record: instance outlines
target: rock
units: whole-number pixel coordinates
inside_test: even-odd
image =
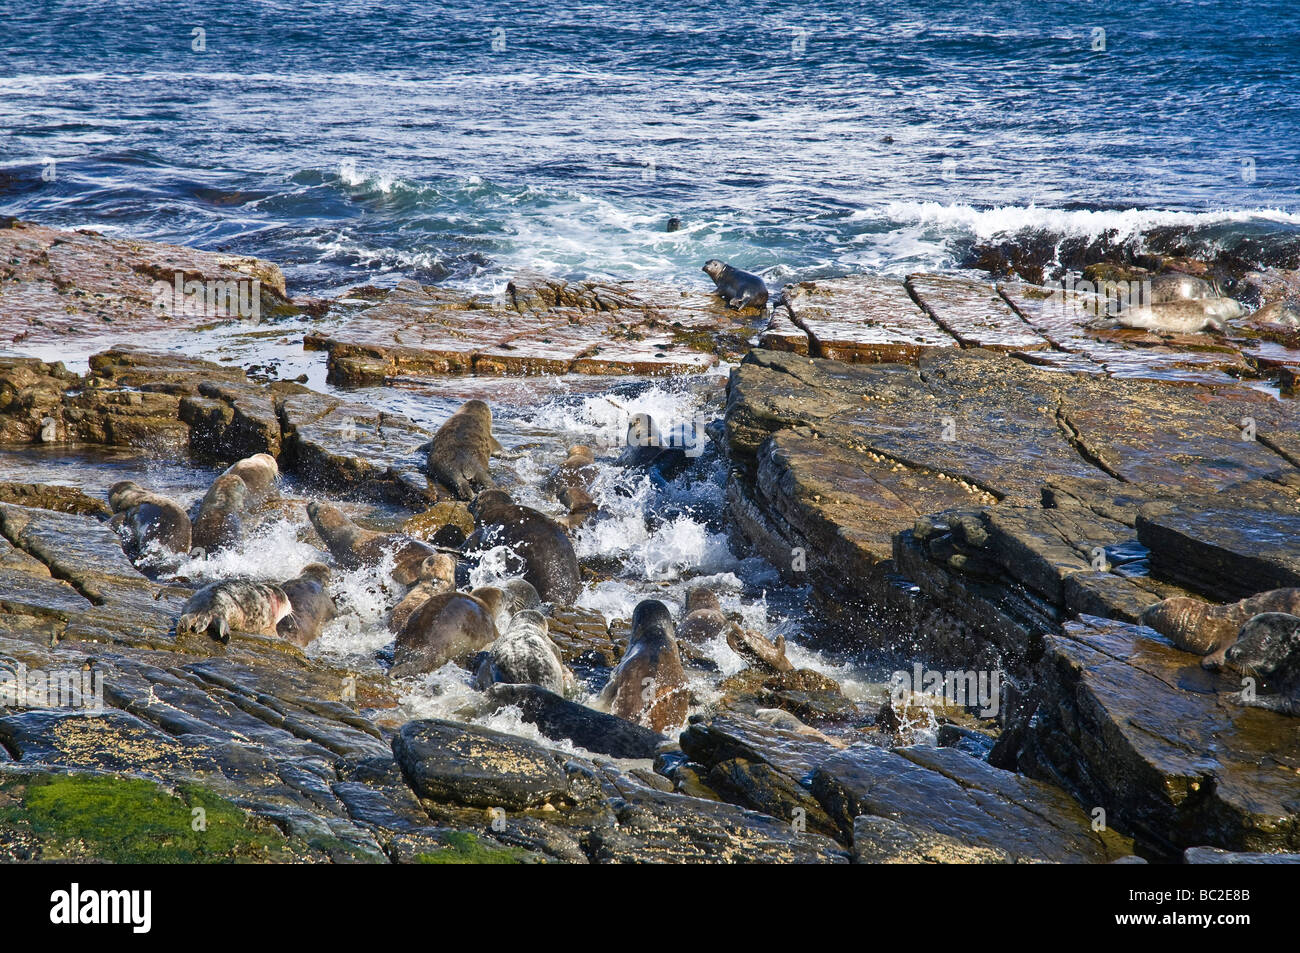
[[[1117,621],[1085,617],[1065,625],[1063,634],[1049,637],[1029,698],[1006,717],[1006,729],[993,758],[999,763],[1013,763],[1028,774],[1061,785],[1087,807],[1105,809],[1108,825],[1132,835],[1151,852],[1173,858],[1188,847],[1207,845],[1233,851],[1295,851],[1300,845],[1294,834],[1300,793],[1300,745],[1292,718],[1274,712],[1232,704],[1225,695],[1242,687],[1233,678],[1204,671],[1197,656],[1174,649],[1152,630]]]
[[[1300,864],[1300,854],[1244,852],[1233,852],[1210,847],[1190,847],[1183,852],[1183,862],[1189,864]]]
[[[813,793],[844,832],[853,833],[858,815],[875,815],[976,848],[986,848],[1022,861],[1078,863],[1107,861],[1132,852],[1131,842],[1111,831],[1093,832],[1090,817],[1063,792],[1044,783],[992,767],[954,749],[917,746],[888,750],[859,744],[832,755],[818,766],[810,784]]]
[[[961,277],[919,274],[908,277],[907,286],[928,315],[964,347],[977,347],[1003,351],[1036,351],[1051,348],[1050,343],[1029,326],[1000,295],[992,284]]]
[[[1266,504],[1244,502],[1226,497],[1150,503],[1140,511],[1136,524],[1140,541],[1151,550],[1151,567],[1154,574],[1222,601],[1234,601],[1268,590],[1300,586],[1300,554],[1295,545],[1296,534],[1300,532],[1300,505],[1283,503]]]
[[[958,343],[912,301],[902,283],[892,279],[869,276],[853,276],[846,278],[804,282],[784,288],[784,299],[793,324],[808,334],[808,348],[802,351],[796,345],[777,348],[852,363],[913,362],[929,349],[955,347]]]
[[[420,797],[436,801],[447,801],[468,806],[512,810],[536,806],[566,796],[567,786],[564,772],[550,752],[521,738],[477,726],[437,720],[408,722],[393,740],[394,754],[412,787]]]
[[[110,508],[101,500],[91,497],[76,487],[42,483],[25,483],[6,481],[0,483],[0,502],[16,504],[22,506],[53,510],[58,512],[73,513],[107,519],[112,515]]]
[[[19,221],[0,231],[0,337],[8,346],[75,347],[83,352],[122,337],[124,327],[133,335],[162,336],[221,320],[241,320],[236,300],[265,318],[293,309],[286,296],[284,277],[279,268],[264,261],[133,239],[107,237],[88,230],[67,231]],[[201,283],[204,294],[197,296],[185,291],[178,301],[172,292],[177,281]]]
[[[930,830],[911,827],[888,818],[871,815],[861,815],[854,819],[852,846],[853,862],[859,864],[1015,864],[1015,858],[1005,850],[996,847],[974,846],[961,839],[940,834]]]
[[[496,708],[512,705],[520,710],[524,720],[534,725],[548,738],[568,741],[591,752],[616,758],[639,759],[653,758],[657,750],[666,740],[663,736],[639,725],[568,700],[537,685],[497,684],[486,690],[490,703]]]

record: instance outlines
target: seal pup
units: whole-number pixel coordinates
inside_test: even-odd
[[[177,624],[177,635],[206,632],[217,641],[224,644],[229,642],[231,630],[243,631],[269,635],[275,633],[278,623],[292,611],[291,604],[283,589],[276,585],[235,580],[211,583],[195,592],[185,604]]]
[[[489,473],[489,462],[492,454],[501,450],[501,445],[492,435],[492,417],[490,407],[482,400],[472,399],[464,404],[443,423],[427,445],[427,475],[454,492],[458,499],[472,500],[476,490],[493,487],[494,483]]]
[[[179,555],[189,554],[192,544],[192,524],[184,508],[169,498],[146,490],[133,481],[121,481],[110,486],[108,497],[111,510],[115,514],[110,524],[119,531],[127,557],[134,561],[153,550]]]
[[[395,633],[401,630],[405,623],[420,605],[432,596],[452,591],[455,587],[456,560],[448,554],[438,553],[424,558],[419,571],[419,579],[391,611],[388,626]]]
[[[290,602],[290,613],[277,622],[276,631],[283,638],[304,648],[319,636],[322,628],[338,615],[336,605],[328,590],[331,574],[329,567],[321,563],[309,563],[298,576],[281,584],[280,588]]]
[[[1261,593],[1235,603],[1217,605],[1188,597],[1173,597],[1150,606],[1141,615],[1140,622],[1168,638],[1179,648],[1205,656],[1201,663],[1204,668],[1217,669],[1224,663],[1226,650],[1236,642],[1241,628],[1252,616],[1276,611],[1300,616],[1300,588],[1287,588]]]
[[[201,501],[197,515],[192,525],[192,545],[203,554],[211,554],[237,544],[243,537],[243,518],[249,506],[249,490],[243,479],[235,474],[223,473],[213,483]]]
[[[665,605],[657,600],[644,600],[635,607],[627,650],[598,698],[599,706],[613,714],[660,732],[684,723],[689,705],[687,683],[676,640],[671,614]]]
[[[1244,675],[1259,678],[1267,692],[1250,696],[1239,692],[1231,697],[1244,705],[1263,708],[1291,715],[1300,714],[1300,617],[1289,613],[1269,612],[1253,616],[1240,629],[1237,640],[1226,652],[1226,662]]]
[[[397,635],[394,650],[394,663],[389,673],[393,678],[433,671],[450,661],[462,658],[484,649],[494,641],[499,635],[488,607],[472,595],[458,592],[449,592],[436,595],[424,601],[409,618]]]
[[[703,265],[702,270],[714,281],[717,293],[723,300],[727,307],[738,310],[753,308],[762,309],[767,305],[769,293],[762,279],[755,275],[735,268],[719,260],[711,259]]]
[[[401,585],[412,585],[419,579],[425,559],[439,552],[435,547],[404,535],[383,533],[366,529],[355,524],[337,507],[327,502],[313,501],[306,508],[309,519],[336,561],[345,568],[354,569],[364,566],[378,566],[390,551],[394,558],[393,579]]]
[[[481,691],[496,683],[536,685],[562,696],[572,694],[575,682],[571,672],[564,663],[559,649],[549,637],[547,619],[534,609],[525,609],[511,619],[509,626],[489,647],[476,675],[476,686]]]
[[[676,633],[678,639],[698,646],[717,637],[726,635],[738,626],[724,615],[716,595],[704,586],[695,586],[688,590],[684,615]]]
[[[512,549],[525,564],[523,578],[533,586],[543,601],[570,606],[581,591],[579,563],[563,526],[538,511],[514,503],[509,495],[499,490],[488,490],[479,494],[470,507],[478,527],[465,546],[466,552],[492,545],[504,545]]]

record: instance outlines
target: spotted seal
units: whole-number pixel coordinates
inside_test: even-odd
[[[177,624],[177,635],[207,633],[218,642],[229,643],[231,630],[274,635],[278,623],[292,611],[290,600],[282,588],[276,585],[241,581],[212,582],[195,592],[186,603]]]
[[[574,678],[562,659],[559,649],[549,637],[547,619],[534,609],[524,609],[512,618],[507,629],[489,647],[476,675],[476,684],[480,691],[495,683],[534,684],[560,695],[570,694],[574,686]]]
[[[762,279],[755,275],[735,268],[719,260],[711,259],[704,264],[702,269],[715,283],[717,294],[721,297],[728,308],[739,310],[751,308],[761,309],[766,306],[769,296],[768,291]]]

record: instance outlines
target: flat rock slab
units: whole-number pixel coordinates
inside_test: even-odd
[[[203,305],[165,298],[164,307],[157,307],[156,283],[173,287],[177,276],[184,282],[245,284],[244,298],[252,302],[252,280],[258,280],[264,293],[256,300],[259,310],[286,305],[284,276],[276,265],[255,258],[220,254],[160,243],[103,236],[90,230],[66,231],[18,221],[0,229],[0,339],[7,347],[66,346],[74,342],[79,349],[107,344],[124,336],[176,332],[222,320],[239,320],[224,298],[214,300],[215,308],[208,308],[206,290]]]
[[[1003,351],[1033,351],[1049,349],[1052,345],[1012,309],[991,283],[963,277],[928,274],[918,274],[908,277],[907,286],[929,315],[964,346]]]
[[[441,720],[421,720],[407,723],[393,740],[395,757],[418,795],[437,801],[450,801],[468,806],[512,810],[533,807],[563,797],[567,792],[566,775],[553,754],[540,746],[515,736],[476,726]]]
[[[1228,603],[1268,590],[1300,586],[1300,504],[1246,505],[1225,494],[1229,498],[1199,499],[1177,502],[1152,502],[1141,509],[1136,522],[1139,538],[1151,551],[1152,573]]]
[[[702,295],[665,288],[585,282],[571,283],[528,274],[511,281],[502,300],[475,298],[403,281],[384,300],[354,317],[328,336],[310,344],[328,350],[331,379],[346,384],[372,384],[398,378],[420,378],[451,374],[508,375],[548,374],[653,375],[705,372],[718,362],[715,335],[733,333],[743,324]]]
[[[856,817],[863,814],[879,816],[971,846],[1004,852],[1018,861],[1073,863],[1106,862],[1132,853],[1130,841],[1112,832],[1093,832],[1090,817],[1067,794],[1049,785],[990,766],[954,749],[917,746],[891,750],[858,744],[831,757],[820,765],[812,781],[812,791],[838,822],[852,831]]]
[[[1038,671],[1032,701],[1009,720],[1007,739],[1022,771],[1065,787],[1085,806],[1105,809],[1108,824],[1162,855],[1175,857],[1188,847],[1211,846],[1233,851],[1296,851],[1300,846],[1300,737],[1296,719],[1262,709],[1233,704],[1226,695],[1241,688],[1238,678],[1204,672],[1199,657],[1177,650],[1150,629],[1111,620],[1083,617],[1065,626],[1064,635],[1050,637]]]
[[[877,276],[852,276],[845,278],[812,281],[786,286],[783,297],[793,323],[806,332],[809,339],[809,353],[819,357],[852,363],[913,362],[929,349],[958,346],[956,340],[917,306],[900,280]],[[799,351],[798,346],[783,349]]]

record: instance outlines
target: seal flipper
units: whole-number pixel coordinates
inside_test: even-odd
[[[230,628],[228,623],[225,618],[218,617],[214,619],[207,629],[208,634],[216,641],[224,645],[229,643],[230,639]]]

